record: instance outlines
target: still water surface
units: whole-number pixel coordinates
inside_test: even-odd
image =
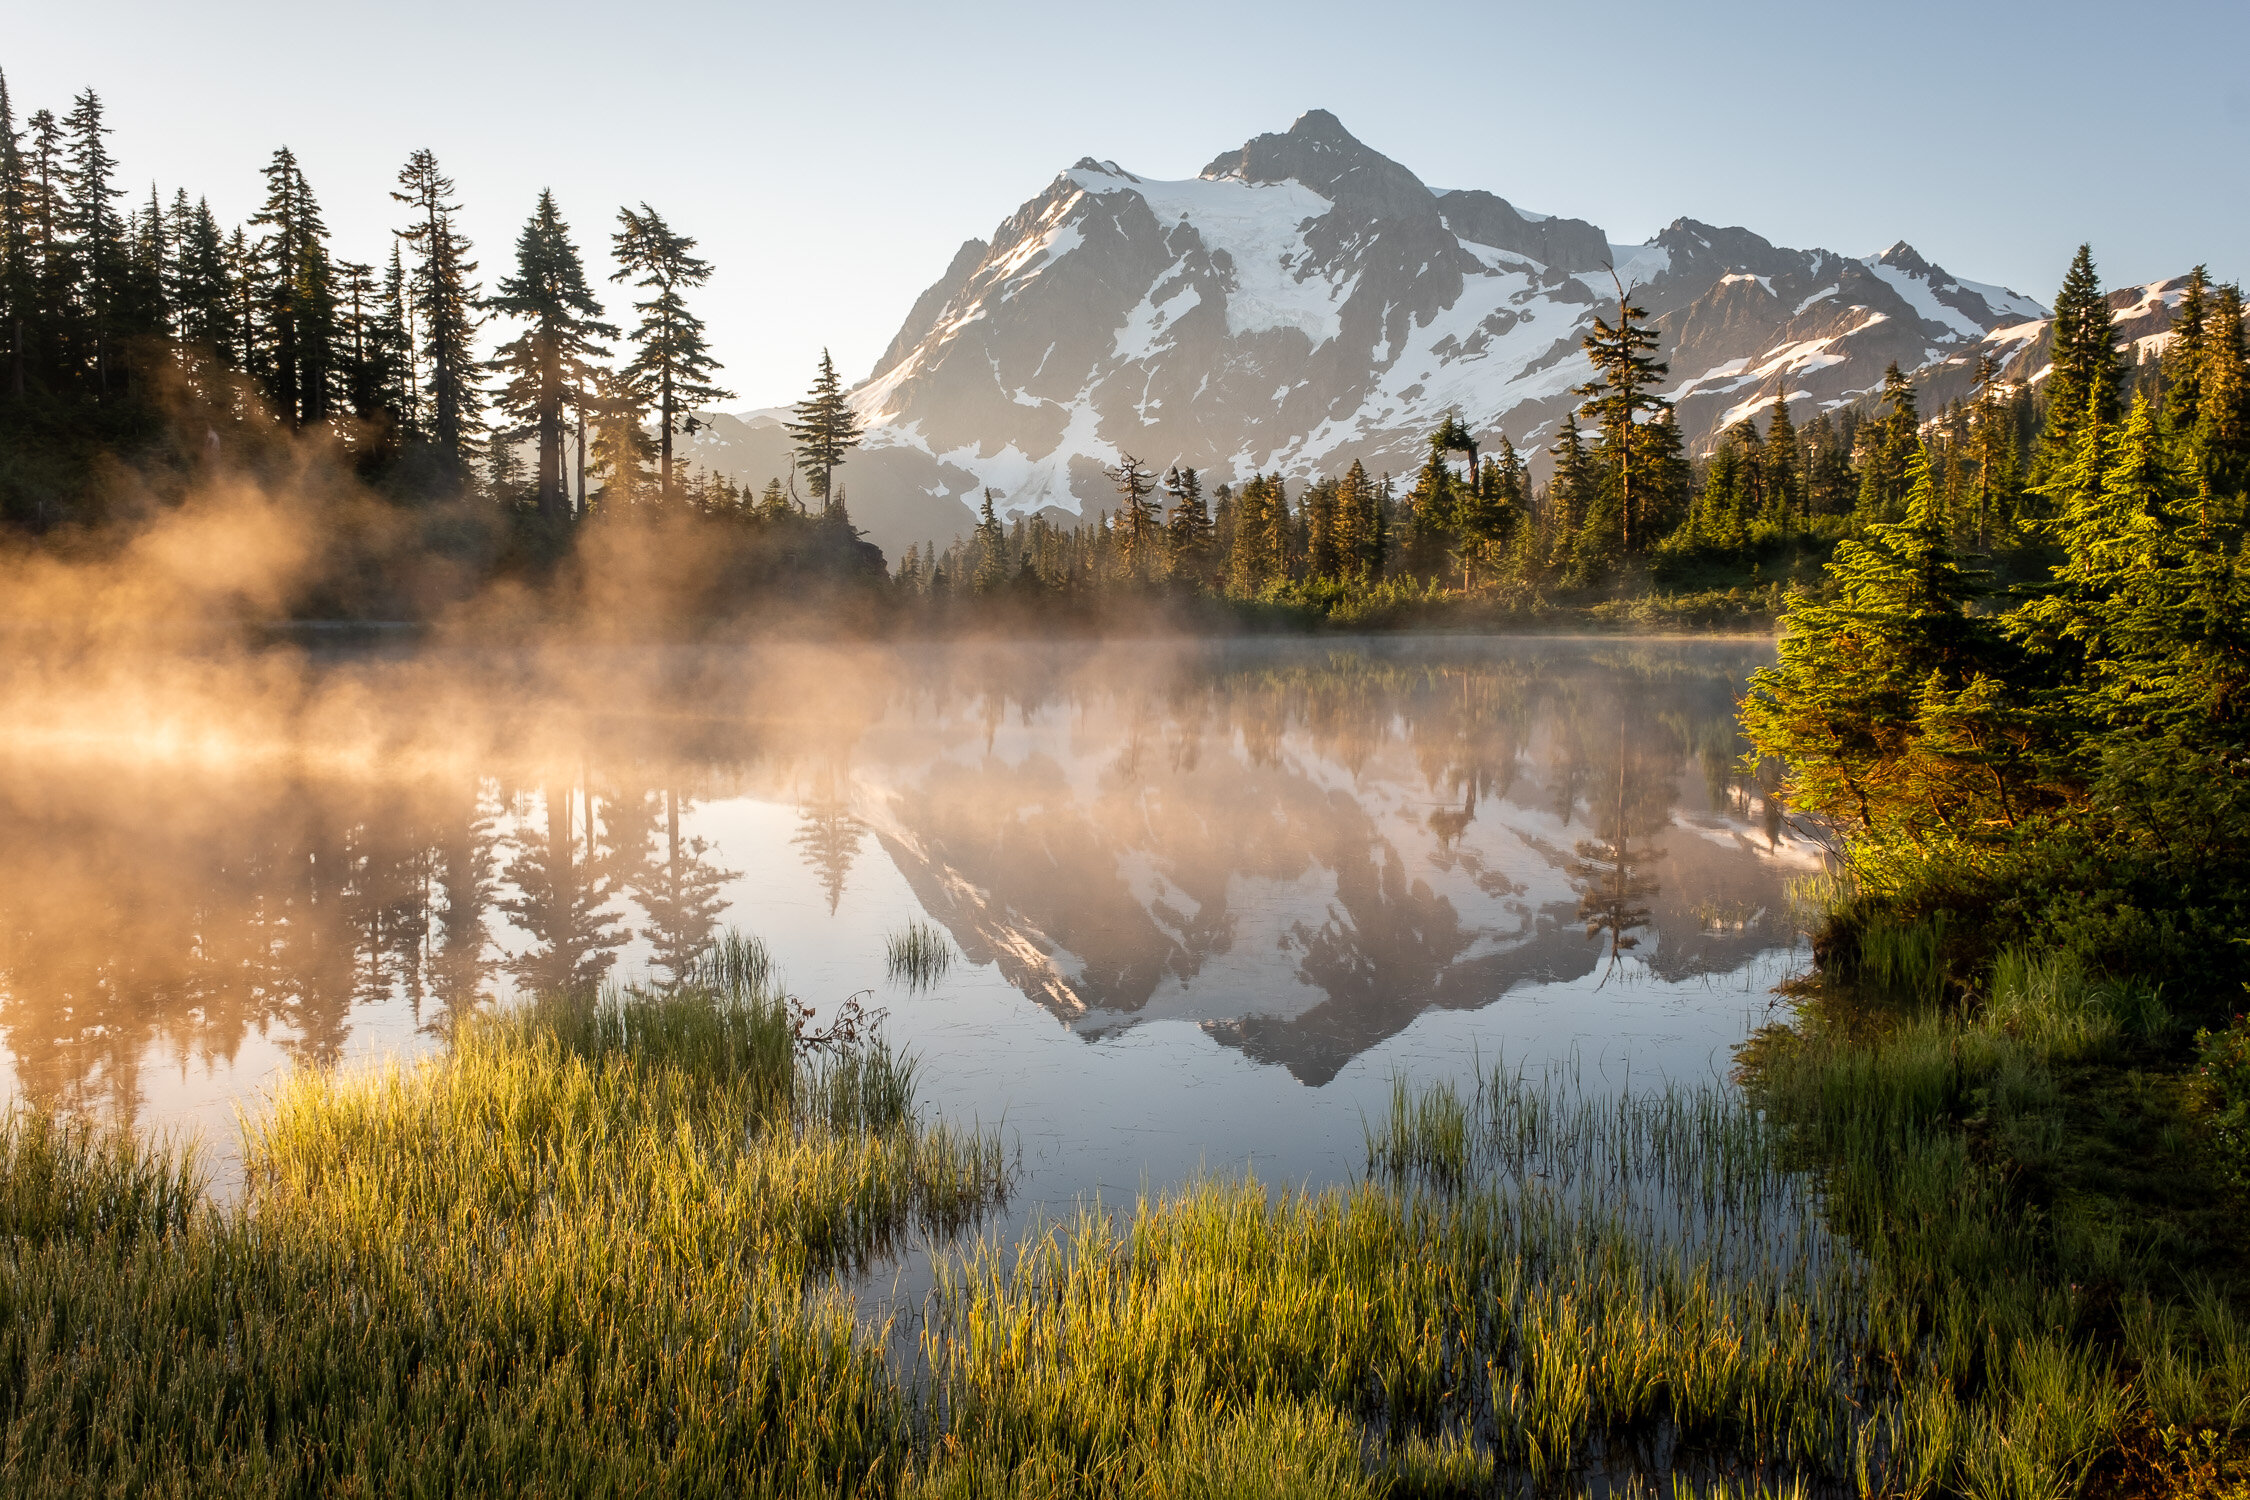
[[[1476,1063],[1570,1060],[1598,1084],[1717,1077],[1803,951],[1785,888],[1819,859],[1737,760],[1733,699],[1767,642],[1424,639],[945,649],[584,651],[535,657],[426,651],[201,666],[191,690],[28,710],[0,749],[0,1096],[199,1133],[208,1166],[227,1184],[236,1116],[288,1067],[363,1063],[437,1046],[451,1016],[535,987],[588,979],[663,979],[728,925],[765,940],[791,990],[823,1013],[856,992],[888,1010],[887,1034],[917,1057],[929,1109],[999,1126],[1024,1167],[1010,1219],[1249,1165],[1269,1183],[1348,1180],[1363,1169],[1362,1116],[1384,1108],[1393,1076],[1464,1078]],[[916,918],[943,930],[958,955],[941,983],[919,994],[886,981],[884,940]]]

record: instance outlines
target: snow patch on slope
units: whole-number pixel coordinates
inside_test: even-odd
[[[1228,329],[1234,335],[1283,328],[1297,328],[1317,348],[1338,335],[1341,309],[1357,278],[1332,279],[1311,269],[1312,256],[1303,234],[1308,225],[1333,210],[1332,201],[1294,181],[1252,184],[1237,178],[1132,181],[1076,168],[1068,176],[1084,191],[1099,194],[1123,192],[1138,194],[1165,228],[1188,220],[1215,259],[1222,251],[1233,270],[1225,301]]]
[[[1984,328],[1965,314],[1938,300],[1928,280],[1875,259],[1861,261],[1867,270],[1891,286],[1923,321],[1948,328],[1958,337],[1971,341],[1982,339]]]

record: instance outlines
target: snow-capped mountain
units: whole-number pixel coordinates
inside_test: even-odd
[[[1082,158],[983,240],[964,244],[852,397],[868,426],[867,444],[843,473],[855,519],[888,551],[961,532],[982,487],[999,490],[1003,512],[1053,507],[1088,513],[1112,503],[1103,469],[1127,451],[1152,464],[1193,463],[1215,481],[1275,470],[1300,479],[1364,461],[1372,471],[1408,472],[1420,464],[1426,435],[1454,407],[1488,443],[1503,432],[1528,452],[1550,443],[1588,371],[1579,343],[1595,314],[1615,316],[1613,268],[1657,321],[1690,447],[1786,393],[1799,417],[1874,390],[1890,362],[1914,372],[1973,371],[1977,350],[2023,355],[2044,331],[2045,308],[2015,290],[1959,279],[1900,243],[1871,258],[1778,247],[1749,231],[1678,219],[1643,246],[1616,246],[1592,223],[1525,212],[1486,191],[1435,191],[1315,109],[1284,133],[1261,135],[1183,182],[1143,178],[1113,162]],[[762,413],[717,422],[689,456],[754,483],[786,469],[779,422]]]

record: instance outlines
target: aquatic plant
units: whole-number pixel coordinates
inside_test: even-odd
[[[949,970],[953,956],[952,946],[941,929],[916,919],[910,921],[904,929],[887,938],[887,965],[889,978],[913,991],[926,990],[942,979]]]

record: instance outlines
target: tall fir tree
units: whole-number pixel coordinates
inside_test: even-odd
[[[1120,499],[1116,528],[1121,578],[1131,583],[1154,582],[1162,570],[1162,503],[1156,499],[1157,476],[1131,454],[1121,454],[1119,463],[1106,471]]]
[[[1449,440],[1453,424],[1450,419],[1431,437],[1425,461],[1408,493],[1404,549],[1406,566],[1424,577],[1438,576],[1449,567],[1451,556],[1460,543],[1462,484],[1451,468]]]
[[[1785,376],[1779,383],[1765,438],[1769,509],[1774,520],[1786,529],[1810,518],[1805,506],[1806,494],[1803,483],[1801,447],[1788,403]]]
[[[256,293],[257,289],[256,258],[245,228],[238,224],[230,232],[224,244],[224,274],[230,304],[229,325],[233,333],[234,347],[228,361],[231,367],[247,374],[255,373],[258,353]]]
[[[1977,373],[1977,396],[1971,412],[1969,438],[1976,471],[1973,516],[1970,530],[1980,550],[1990,547],[1999,530],[2013,522],[2018,485],[2017,454],[2013,414],[2001,392],[1998,362],[1990,355],[1981,356]]]
[[[2238,522],[2244,490],[2250,489],[2250,340],[2246,340],[2243,296],[2239,286],[2229,283],[2215,287],[2207,320],[2202,361],[2201,397],[2192,444],[2198,488],[2207,509],[2213,496],[2229,500],[2236,507],[2235,518]]]
[[[111,133],[99,96],[91,88],[78,95],[62,125],[68,136],[67,225],[74,268],[73,281],[80,299],[86,375],[97,397],[109,394],[118,354],[117,312],[127,270],[124,224],[114,204],[124,190],[114,185],[118,162],[109,155],[105,138]]]
[[[389,257],[384,269],[371,333],[370,376],[376,392],[376,412],[369,414],[384,424],[387,434],[383,441],[392,449],[419,438],[419,384],[411,287],[403,261],[400,239],[394,235]]]
[[[1301,504],[1305,534],[1305,573],[1308,580],[1329,581],[1343,577],[1342,557],[1338,547],[1338,483],[1329,479],[1317,479],[1306,488]]]
[[[1370,583],[1381,578],[1387,549],[1387,526],[1381,494],[1359,460],[1355,460],[1338,487],[1335,546],[1340,570],[1345,578]]]
[[[2050,329],[2052,370],[2044,383],[2046,418],[2034,459],[2032,478],[2034,489],[2045,493],[2056,471],[2077,461],[2081,447],[2081,425],[2089,419],[2106,428],[2118,415],[2118,383],[2122,372],[2113,319],[2086,243],[2079,246],[2057,297]]]
[[[6,389],[11,399],[22,403],[28,392],[27,339],[36,296],[21,140],[4,71],[0,71],[0,357],[6,360]]]
[[[793,445],[797,469],[804,474],[811,494],[826,503],[834,480],[834,474],[860,440],[861,431],[857,416],[849,404],[828,351],[824,348],[819,368],[808,395],[794,406],[791,420],[784,425]]]
[[[255,250],[258,315],[254,335],[258,353],[251,372],[261,380],[283,419],[293,425],[301,420],[299,396],[302,377],[299,355],[298,269],[305,237],[316,231],[317,214],[307,214],[303,179],[292,151],[285,146],[276,149],[264,170],[267,195],[248,223],[259,232]]]
[[[1628,289],[1617,282],[1618,320],[1614,327],[1597,316],[1582,345],[1597,374],[1572,392],[1582,400],[1577,414],[1594,419],[1601,431],[1599,456],[1605,488],[1612,490],[1617,552],[1628,556],[1647,541],[1640,527],[1654,509],[1645,471],[1646,444],[1636,431],[1645,413],[1652,417],[1671,408],[1668,400],[1653,393],[1668,373],[1669,365],[1653,356],[1660,340],[1645,311],[1631,302]]]
[[[1921,449],[1920,419],[1914,386],[1895,361],[1887,367],[1879,398],[1885,405],[1881,418],[1861,425],[1862,458],[1857,509],[1862,522],[1895,522],[1901,519],[1910,480],[1910,469]]]
[[[701,424],[692,414],[695,406],[725,399],[732,394],[711,381],[719,367],[707,346],[704,323],[687,309],[684,292],[707,283],[712,266],[692,254],[698,240],[675,233],[645,201],[638,212],[622,207],[612,245],[619,268],[610,280],[629,282],[649,295],[633,307],[642,319],[631,335],[635,353],[623,372],[641,391],[656,415],[660,492],[669,497],[673,487],[673,438],[676,432],[693,432]]]
[[[525,325],[517,337],[500,349],[491,366],[507,378],[495,402],[536,440],[535,503],[540,514],[554,521],[569,514],[569,489],[564,464],[567,413],[584,406],[592,379],[592,361],[609,353],[596,339],[618,337],[618,329],[599,320],[602,309],[589,288],[580,256],[549,190],[542,189],[533,214],[518,238],[516,274],[501,279],[488,308]]]
[[[2165,390],[2163,401],[2163,425],[2179,447],[2191,444],[2200,412],[2209,307],[2207,268],[2200,263],[2192,268],[2172,319],[2172,335],[2163,355]]]
[[[996,513],[997,491],[987,488],[983,491],[978,523],[974,529],[972,541],[974,555],[970,573],[972,588],[979,594],[991,594],[1007,582],[1009,572],[1006,530]]]
[[[1214,521],[1205,500],[1198,470],[1176,466],[1167,473],[1164,489],[1170,506],[1166,521],[1166,558],[1168,575],[1176,581],[1198,587],[1210,586],[1214,545]]]
[[[24,158],[25,224],[34,315],[27,327],[27,361],[51,386],[70,382],[70,364],[78,332],[76,312],[77,261],[71,252],[68,197],[70,172],[67,140],[61,122],[49,109],[36,110],[27,120],[28,145]]]
[[[454,227],[459,207],[455,182],[441,172],[434,154],[426,149],[414,152],[400,172],[393,199],[410,207],[410,223],[397,234],[418,253],[409,281],[410,299],[426,370],[421,435],[436,453],[445,481],[459,486],[470,478],[482,428],[483,400],[472,344],[482,320],[477,310],[481,288],[472,280],[478,265],[468,258],[472,243]]]

